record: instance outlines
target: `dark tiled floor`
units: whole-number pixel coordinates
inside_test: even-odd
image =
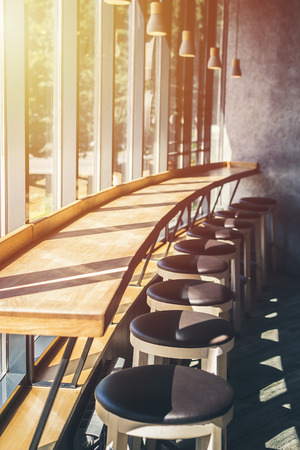
[[[260,450],[265,449],[300,450],[300,276],[285,274],[277,274],[269,277],[267,287],[263,292],[262,300],[254,304],[252,317],[244,321],[242,335],[236,339],[234,349],[230,352],[228,381],[233,386],[235,393],[234,417],[228,428],[227,450]],[[160,448],[188,450],[194,449],[194,441],[184,441],[175,443],[167,443]]]
[[[256,304],[251,318],[245,321],[242,336],[237,340],[234,348],[230,355],[230,364],[228,380],[234,388],[236,397],[234,418],[228,429],[228,450],[292,449],[300,449],[300,319],[300,276],[284,274],[278,274],[269,279],[267,288],[263,293],[262,302]]]
[[[268,286],[263,292],[262,301],[254,303],[252,318],[244,320],[242,336],[236,340],[234,349],[230,353],[228,382],[233,386],[235,393],[234,417],[228,428],[227,450],[253,450],[272,449],[293,450],[300,449],[300,276],[285,274],[277,274],[268,278]],[[188,450],[194,449],[194,443],[190,441],[182,442],[177,444],[177,448]]]

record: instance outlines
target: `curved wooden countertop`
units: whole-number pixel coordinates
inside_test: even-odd
[[[95,337],[102,336],[113,317],[126,287],[137,265],[162,227],[162,219],[172,218],[182,207],[214,187],[258,173],[258,165],[254,163],[220,163],[207,168],[202,166],[191,171],[191,176],[178,177],[181,171],[176,171],[177,177],[166,179],[158,184],[148,185],[90,210],[67,225],[46,235],[43,239],[37,240],[11,260],[5,263],[0,275],[0,332],[16,334]],[[47,231],[47,221],[36,225]]]

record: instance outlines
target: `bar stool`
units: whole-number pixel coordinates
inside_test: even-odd
[[[221,210],[216,212],[215,215],[219,217],[228,218],[233,218],[238,219],[245,220],[253,225],[254,239],[254,254],[256,278],[256,282],[258,287],[259,287],[258,292],[261,292],[262,279],[263,273],[263,268],[261,250],[261,216],[253,211],[229,209],[230,210]]]
[[[209,218],[204,221],[204,225],[217,229],[221,226],[225,228],[229,228],[240,232],[243,236],[243,264],[244,286],[245,309],[245,313],[251,315],[251,240],[252,224],[244,220],[227,218],[217,217],[213,218]],[[257,285],[258,292],[260,293],[261,285]]]
[[[166,310],[143,314],[133,319],[130,325],[130,341],[133,347],[133,366],[137,366],[156,363],[164,363],[163,359],[201,360],[201,368],[215,374],[227,380],[227,353],[233,348],[234,342],[234,330],[231,324],[226,320],[216,316],[209,314],[191,311]]]
[[[192,310],[198,312],[203,312],[224,318],[229,320],[229,315],[235,295],[233,291],[227,287],[221,284],[212,282],[188,279],[181,279],[177,280],[171,280],[161,281],[153,284],[148,287],[146,292],[147,296],[147,302],[151,312],[156,311],[175,309],[176,310]]]
[[[212,281],[216,280],[226,285],[226,280],[228,280],[228,265],[225,261],[213,256],[208,256],[184,254],[172,255],[164,257],[157,262],[157,272],[164,280],[173,279],[181,279],[185,278]]]
[[[100,419],[108,426],[106,449],[127,450],[128,435],[144,438],[173,440],[196,438],[196,450],[210,450],[222,450],[222,431],[232,419],[234,394],[230,385],[220,377],[199,369],[176,365],[148,365],[125,369],[109,375],[100,382],[95,390],[96,411]]]
[[[240,280],[240,261],[237,262],[237,255],[236,248],[234,245],[218,241],[214,239],[190,239],[181,241],[174,243],[174,250],[177,254],[179,253],[200,255],[207,256],[214,256],[224,260],[229,264],[231,264],[231,288],[236,294],[236,300],[233,305],[233,319],[236,330],[240,332],[241,316]]]
[[[258,205],[251,205],[247,203],[231,203],[228,208],[232,210],[239,211],[249,211],[258,213],[260,215],[261,241],[261,250],[262,272],[262,285],[266,285],[267,270],[266,249],[266,216],[268,212],[268,208],[264,206]]]
[[[267,207],[270,217],[271,242],[272,258],[272,264],[273,270],[277,270],[277,202],[275,199],[267,197],[254,197],[244,197],[239,200],[240,203],[247,203],[253,205],[259,205]]]

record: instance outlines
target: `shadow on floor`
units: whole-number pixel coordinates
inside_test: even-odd
[[[278,274],[269,278],[267,288],[263,293],[262,301],[254,305],[252,317],[244,322],[243,331],[230,355],[228,380],[234,389],[236,395],[234,418],[228,428],[228,450],[287,449],[291,450],[300,449],[300,391],[299,387],[300,375],[300,277],[286,274]]]

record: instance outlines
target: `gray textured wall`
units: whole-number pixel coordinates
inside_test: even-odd
[[[300,0],[240,0],[239,33],[238,56],[241,61],[242,79],[231,79],[231,61],[235,54],[236,16],[237,0],[229,0],[229,26],[225,120],[226,128],[225,159],[231,156],[232,160],[259,161],[261,171],[260,175],[242,182],[236,197],[247,194],[272,196],[277,199],[279,215],[278,223],[279,262],[289,271],[300,273],[300,98]]]

